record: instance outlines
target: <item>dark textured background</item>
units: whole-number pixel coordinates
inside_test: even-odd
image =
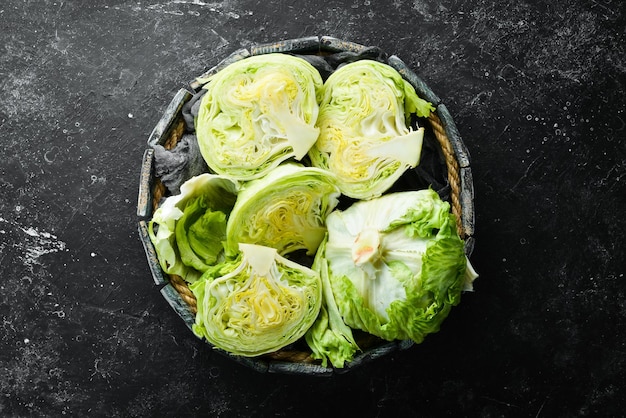
[[[218,2],[188,1],[65,1],[3,0],[0,13],[0,417],[71,416],[116,417],[191,416],[250,417],[335,416],[438,416],[528,417],[621,416],[626,405],[626,306],[624,216],[626,209],[625,95],[626,91],[625,8],[621,0],[523,1],[466,0],[429,2],[422,0],[283,1],[229,0]],[[439,331],[420,344],[340,376],[321,378],[260,374],[218,355],[193,336],[154,286],[137,233],[136,202],[141,159],[148,136],[175,92],[229,53],[252,44],[315,35],[328,35],[383,49],[397,55],[422,77],[449,108],[470,152],[476,192],[476,245],[472,260],[481,277]]]

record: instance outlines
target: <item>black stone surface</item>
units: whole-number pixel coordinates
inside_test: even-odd
[[[626,208],[626,69],[625,8],[620,0],[574,0],[565,2],[464,0],[427,2],[419,0],[285,1],[229,0],[218,2],[190,1],[36,1],[4,0],[0,12],[0,417],[72,416],[107,417],[292,417],[296,416],[425,417],[456,416],[517,417],[622,416],[626,403],[626,297],[624,219]],[[140,165],[147,138],[175,92],[230,53],[258,43],[324,34],[379,48],[404,60],[446,104],[469,150],[476,191],[476,244],[471,261],[482,276],[438,332],[419,345],[331,378],[260,374],[217,354],[195,338],[155,288],[137,232],[136,204]]]

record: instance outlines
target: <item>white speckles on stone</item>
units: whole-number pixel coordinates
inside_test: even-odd
[[[56,315],[58,318],[63,319],[64,319],[66,315],[64,311],[62,310],[55,310],[57,311],[52,311],[51,314]]]
[[[39,83],[38,74],[33,70],[22,70],[18,72],[3,74],[2,81],[0,84],[0,94],[3,99],[0,102],[0,114],[4,114],[10,118],[26,118],[32,120],[51,119],[59,113],[59,109],[53,98],[39,93],[37,87],[37,83]],[[23,57],[21,58],[28,59],[24,52],[18,49],[10,47],[5,56]]]
[[[90,177],[91,183],[89,184],[93,185],[97,183],[100,184],[105,184],[107,180],[106,181],[106,177],[102,176],[92,175]]]
[[[54,146],[47,150],[44,154],[44,160],[49,164],[53,163],[56,159],[57,156],[59,152],[59,147],[55,146]]]
[[[56,235],[45,231],[41,231],[37,228],[32,226],[23,226],[14,221],[10,221],[0,217],[0,222],[4,223],[17,234],[23,233],[23,238],[19,243],[15,243],[10,246],[16,248],[22,252],[18,256],[27,268],[31,269],[35,264],[40,264],[39,259],[43,255],[66,250],[66,243],[58,239]],[[16,207],[16,212],[21,212],[21,208]]]

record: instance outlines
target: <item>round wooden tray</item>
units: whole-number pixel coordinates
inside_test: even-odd
[[[408,68],[400,58],[394,55],[388,56],[376,47],[370,47],[326,36],[286,40],[269,44],[263,44],[235,51],[175,94],[148,139],[148,147],[144,153],[141,169],[137,211],[139,236],[144,247],[153,279],[164,297],[190,329],[195,321],[196,299],[182,278],[163,272],[148,233],[148,222],[163,197],[169,194],[155,173],[154,146],[159,145],[172,150],[189,128],[183,114],[183,108],[202,90],[203,80],[230,64],[254,55],[273,53],[286,53],[304,56],[324,57],[327,62],[342,62],[366,58],[381,61],[396,69],[415,89],[420,97],[430,102],[436,109],[426,121],[426,130],[420,163],[417,168],[406,173],[397,183],[400,190],[433,187],[442,198],[450,202],[452,211],[457,219],[457,230],[464,241],[466,255],[471,255],[474,244],[474,194],[469,154],[447,108],[421,78]],[[328,375],[347,372],[365,363],[395,351],[407,349],[413,345],[412,341],[385,341],[364,333],[356,332],[355,337],[362,350],[342,369],[323,367],[311,357],[305,344],[289,346],[274,353],[254,358],[243,357],[216,350],[238,362],[261,372],[313,375]]]

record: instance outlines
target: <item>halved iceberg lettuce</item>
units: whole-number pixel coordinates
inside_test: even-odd
[[[336,206],[340,194],[333,175],[326,171],[293,163],[285,163],[276,168],[265,177],[247,183],[240,193],[227,223],[227,242],[226,253],[231,256],[237,253],[239,243],[257,244],[276,248],[281,255],[304,249],[309,255],[313,255],[326,234],[325,219]]]
[[[418,97],[413,87],[393,68],[380,62],[369,60],[361,60],[341,66],[326,80],[317,125],[320,130],[319,138],[309,152],[312,165],[331,171],[337,176],[342,193],[356,199],[369,199],[379,196],[390,188],[393,184],[407,169],[415,167],[419,162],[423,139],[423,128],[413,130],[410,126],[411,115],[427,117],[434,108],[426,101]]]
[[[197,300],[197,311],[195,324],[191,328],[198,337],[203,337],[214,346],[231,353],[243,356],[257,356],[276,351],[296,341],[303,336],[315,320],[320,310],[322,289],[319,275],[314,271],[280,256],[275,248],[248,244],[239,244],[240,253],[237,258],[217,265],[205,272],[201,279],[189,286]]]
[[[196,133],[201,152],[209,167],[216,173],[246,181],[263,176],[282,162],[291,158],[298,160],[304,157],[317,138],[320,131],[315,126],[319,110],[318,102],[321,95],[323,82],[317,70],[304,59],[289,55],[276,53],[249,57],[231,64],[208,79],[195,122]]]

